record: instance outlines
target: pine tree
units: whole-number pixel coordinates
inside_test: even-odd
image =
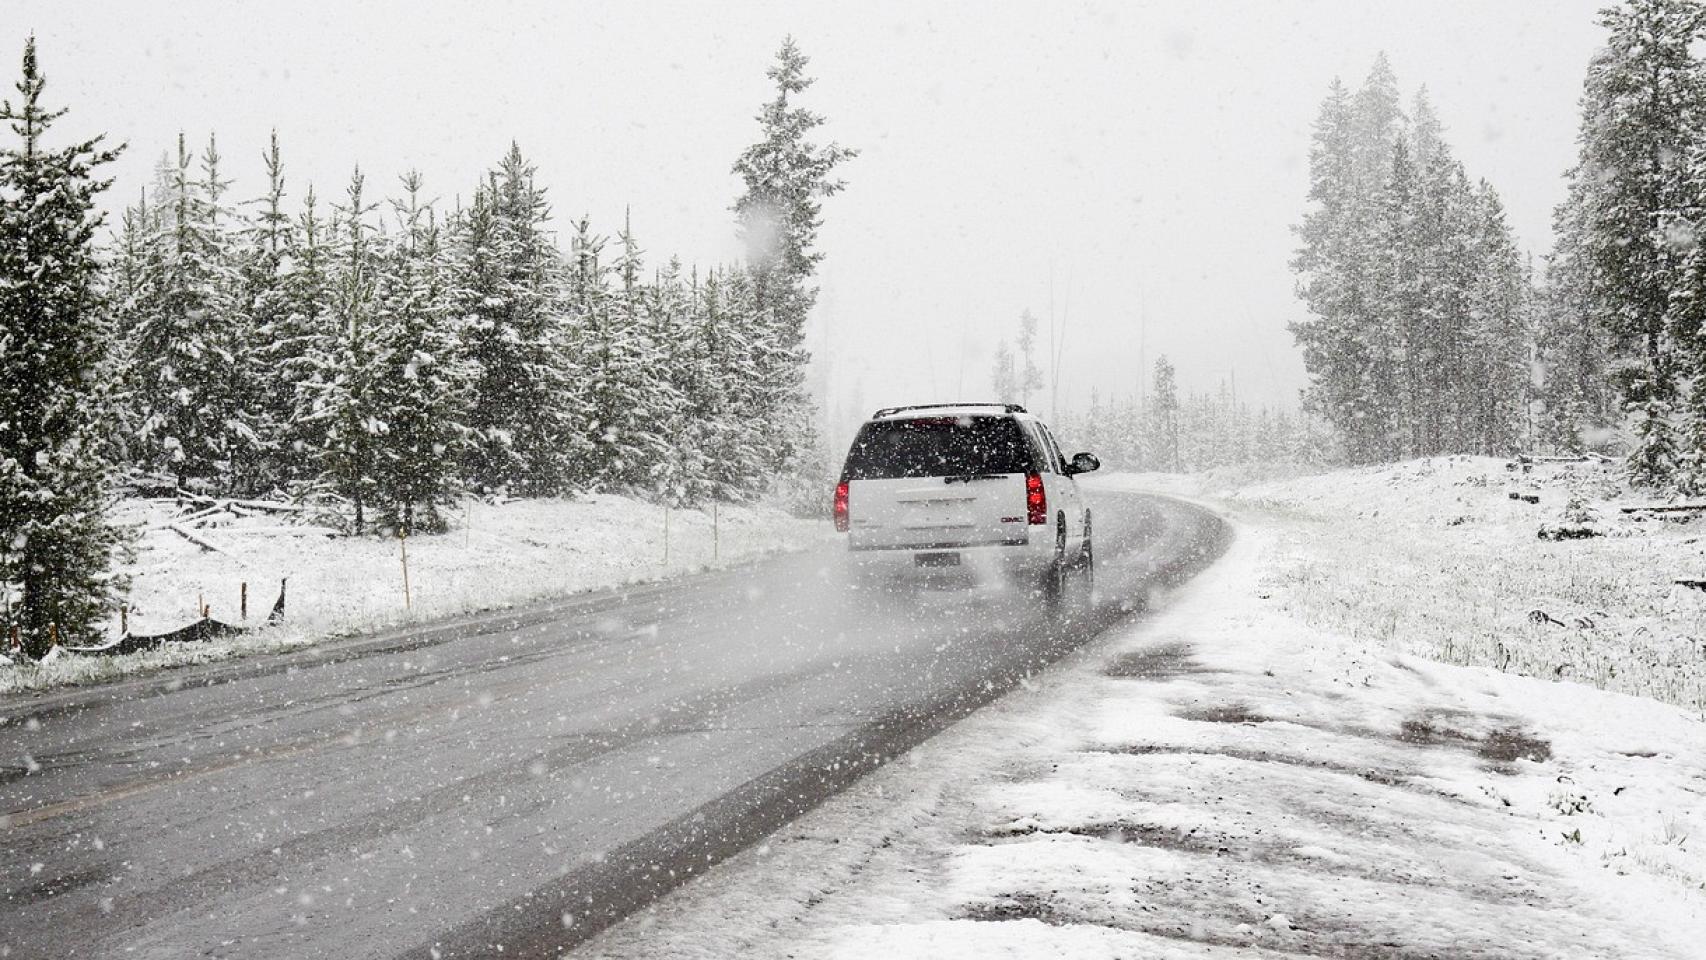
[[[151,242],[158,234],[156,207],[143,190],[136,205],[127,208],[122,212],[121,226],[109,268],[105,273],[107,306],[112,315],[113,342],[107,358],[114,427],[109,441],[115,462],[125,466],[134,466],[141,460],[135,442],[146,414],[133,392],[129,372],[136,361],[133,350],[136,340],[136,328],[152,299],[151,288],[157,277],[158,255]]]
[[[751,304],[749,281],[738,271],[711,271],[696,286],[692,319],[693,366],[700,374],[685,393],[690,448],[704,452],[703,474],[695,479],[691,500],[746,501],[769,472],[763,433],[770,425],[753,416],[756,375],[753,346],[749,340]]]
[[[1154,369],[1154,379],[1151,395],[1152,434],[1157,452],[1157,468],[1179,473],[1183,468],[1180,452],[1180,407],[1174,366],[1166,357],[1162,356],[1157,359]]]
[[[1292,327],[1312,380],[1305,405],[1331,424],[1351,462],[1361,463],[1455,452],[1508,452],[1518,444],[1527,400],[1527,366],[1531,348],[1531,282],[1491,186],[1474,187],[1451,152],[1425,91],[1417,94],[1407,130],[1391,70],[1382,57],[1355,97],[1335,82],[1317,120],[1311,157],[1310,205],[1297,231],[1302,244],[1292,264],[1301,277],[1299,292],[1311,315]],[[1246,409],[1233,414],[1248,421]]]
[[[630,229],[623,229],[620,254],[611,268],[602,263],[603,239],[594,236],[585,217],[575,225],[567,287],[569,314],[575,333],[576,359],[587,432],[585,443],[588,453],[579,463],[579,475],[584,484],[602,487],[630,487],[645,481],[650,465],[662,459],[662,442],[648,422],[657,399],[656,374],[646,364],[651,347],[644,330],[645,294],[640,278],[641,256]]]
[[[403,198],[392,203],[399,231],[381,255],[374,296],[373,447],[373,498],[380,510],[379,522],[407,534],[442,531],[447,525],[439,508],[453,497],[457,489],[455,467],[461,435],[463,368],[458,356],[445,261],[433,212],[421,199],[422,177],[414,171],[402,177]]]
[[[290,377],[304,347],[307,333],[295,322],[301,316],[293,307],[287,274],[293,269],[292,251],[296,246],[295,225],[284,207],[285,183],[278,137],[275,131],[262,158],[269,184],[265,195],[249,203],[258,211],[242,236],[237,268],[242,342],[234,352],[241,375],[235,382],[240,408],[250,413],[257,436],[252,455],[239,464],[237,488],[256,494],[285,487],[302,473],[292,467],[296,459],[288,448],[296,406]]]
[[[0,148],[0,336],[8,346],[0,355],[0,545],[0,575],[6,586],[5,627],[20,632],[27,655],[42,656],[56,634],[61,640],[89,641],[125,585],[112,570],[114,556],[125,544],[124,532],[107,518],[112,467],[103,438],[107,401],[99,376],[109,336],[102,321],[93,238],[101,222],[94,198],[110,184],[96,176],[95,168],[116,158],[118,150],[102,148],[100,136],[50,150],[45,135],[66,111],[49,109],[41,101],[44,84],[33,36],[26,41],[17,101],[0,100],[0,116],[18,140]]]
[[[1372,236],[1378,225],[1370,157],[1387,138],[1374,119],[1386,101],[1374,96],[1359,110],[1360,101],[1335,79],[1315,123],[1310,158],[1309,206],[1297,230],[1301,245],[1291,264],[1300,277],[1298,292],[1310,312],[1308,318],[1294,322],[1291,328],[1312,379],[1307,399],[1341,434],[1352,463],[1374,462],[1388,457],[1395,427],[1387,410],[1395,387],[1381,374],[1389,346],[1371,321],[1368,253],[1382,248]],[[1373,148],[1361,141],[1365,135],[1378,139]],[[1391,152],[1385,153],[1385,164],[1393,163]]]
[[[180,133],[176,162],[153,244],[158,251],[147,286],[148,298],[131,321],[133,340],[130,392],[143,415],[138,450],[145,466],[170,473],[181,487],[225,493],[231,489],[233,460],[252,445],[254,436],[233,396],[235,287],[219,200],[224,186],[217,171],[218,155],[211,142],[203,160],[203,180],[191,179],[192,159]]]
[[[809,62],[790,37],[785,39],[767,76],[775,83],[776,95],[759,113],[762,138],[744,151],[732,170],[742,178],[746,191],[734,206],[747,250],[757,310],[780,318],[781,347],[793,348],[803,340],[804,322],[817,294],[808,284],[824,254],[814,249],[821,224],[821,199],[840,192],[846,184],[833,176],[834,169],[858,153],[833,143],[820,147],[806,139],[825,121],[821,116],[792,102],[815,82],[804,73]]]
[[[336,319],[332,243],[337,234],[333,223],[321,217],[316,193],[309,187],[291,231],[286,235],[285,259],[289,266],[282,278],[282,305],[274,329],[260,333],[267,347],[260,360],[264,375],[277,386],[278,414],[286,418],[272,425],[271,441],[278,484],[298,494],[311,488],[320,475],[320,453],[326,448],[328,424],[319,407],[332,371],[326,366],[334,352],[339,330]]]
[[[456,281],[457,312],[471,376],[466,478],[478,490],[504,490],[535,496],[560,493],[569,485],[573,465],[587,454],[574,413],[578,396],[563,329],[559,254],[546,228],[550,213],[544,189],[536,185],[534,168],[524,160],[518,145],[514,145],[476,193],[471,206],[458,223]]]
[[[1655,396],[1650,396],[1638,406],[1632,404],[1629,412],[1634,416],[1636,441],[1626,465],[1630,483],[1636,487],[1657,488],[1666,486],[1671,482],[1679,464],[1679,453],[1675,433],[1671,425],[1672,408],[1670,403]]]
[[[1000,402],[1017,402],[1020,395],[1018,374],[1014,355],[1006,340],[1002,339],[997,342],[992,367],[991,380],[995,399]]]
[[[858,153],[833,143],[821,147],[808,139],[825,119],[794,101],[815,82],[805,73],[808,62],[791,37],[786,38],[768,75],[777,93],[758,114],[762,136],[736,160],[732,171],[740,176],[746,189],[734,206],[746,252],[754,328],[764,330],[756,396],[764,406],[757,412],[775,426],[765,440],[769,456],[787,472],[818,451],[804,387],[804,369],[810,358],[803,348],[805,323],[818,294],[811,281],[824,254],[815,247],[821,223],[821,200],[843,190],[844,182],[834,176],[835,169]]]
[[[1017,380],[1015,385],[1019,404],[1029,407],[1031,393],[1041,390],[1043,385],[1042,374],[1036,362],[1037,352],[1038,320],[1027,308],[1021,314],[1018,334],[1016,340],[1018,361]]]
[[[377,437],[386,427],[378,415],[377,383],[380,373],[375,295],[383,248],[368,218],[377,205],[364,199],[365,179],[358,167],[351,179],[344,204],[335,208],[338,226],[330,262],[330,334],[317,342],[308,359],[313,372],[307,384],[312,400],[310,419],[323,433],[324,445],[318,449],[319,488],[347,500],[351,510],[351,532],[364,533],[377,489],[376,466]]]
[[[683,279],[680,260],[672,259],[656,277],[645,297],[643,338],[650,351],[645,365],[651,376],[644,429],[657,438],[659,446],[647,480],[663,503],[679,507],[691,502],[692,479],[703,472],[704,452],[692,447],[687,422],[687,401],[691,383],[699,376],[690,341],[691,294]]]
[[[1590,63],[1583,93],[1579,160],[1570,173],[1569,210],[1560,216],[1578,226],[1571,238],[1574,265],[1587,275],[1570,285],[1586,294],[1586,309],[1605,324],[1614,361],[1613,374],[1627,412],[1636,418],[1636,442],[1629,465],[1632,475],[1651,483],[1674,462],[1675,440],[1669,418],[1684,370],[1677,347],[1677,317],[1672,294],[1682,287],[1683,261],[1695,243],[1688,217],[1691,201],[1686,160],[1702,135],[1702,108],[1706,103],[1706,73],[1692,51],[1706,31],[1706,9],[1692,0],[1633,0],[1602,12],[1600,20],[1609,33],[1606,45]]]
[[[1530,359],[1534,340],[1533,299],[1531,270],[1521,255],[1507,223],[1502,202],[1489,184],[1482,180],[1475,195],[1478,230],[1472,239],[1474,273],[1470,279],[1468,327],[1463,354],[1463,391],[1472,405],[1464,414],[1468,432],[1464,447],[1486,455],[1499,456],[1512,454],[1522,447],[1531,392]]]
[[[1570,184],[1570,196],[1554,212],[1555,245],[1545,272],[1545,286],[1537,295],[1538,330],[1536,340],[1536,360],[1540,375],[1540,442],[1554,452],[1578,454],[1587,449],[1586,435],[1611,425],[1619,418],[1610,376],[1610,333],[1595,313],[1591,291],[1592,271],[1583,245],[1586,211],[1581,195],[1587,186],[1578,177]]]

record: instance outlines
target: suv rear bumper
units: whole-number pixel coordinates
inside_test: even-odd
[[[916,577],[936,579],[955,570],[970,576],[1028,576],[1041,572],[1054,558],[1053,538],[1034,537],[1024,540],[993,544],[967,545],[956,543],[927,543],[898,547],[849,546],[848,561],[859,575],[881,577]]]
[[[849,547],[850,552],[862,553],[989,550],[1007,548],[1022,548],[1030,545],[1030,538],[1006,540],[992,543],[970,544],[952,541],[940,542],[923,542],[903,545],[857,544],[850,542]]]

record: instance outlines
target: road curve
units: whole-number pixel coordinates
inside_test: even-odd
[[[1140,608],[1146,595],[1197,573],[1223,551],[1230,531],[1213,513],[1178,501],[1135,494],[1093,493],[1100,602],[1089,616],[1061,625],[1009,591],[950,589],[876,598],[843,589],[840,551],[832,546],[712,574],[267,658],[186,670],[104,687],[0,702],[0,957],[430,957],[556,955],[775,829]]]

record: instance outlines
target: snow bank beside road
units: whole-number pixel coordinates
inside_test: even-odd
[[[165,507],[143,502],[126,503],[121,519],[144,527],[132,573],[130,628],[139,635],[167,631],[195,621],[200,602],[218,619],[238,623],[241,583],[249,584],[249,623],[261,622],[277,596],[281,579],[289,577],[286,624],[251,636],[170,647],[122,658],[64,657],[39,665],[0,666],[0,694],[103,679],[139,670],[296,647],[326,638],[676,575],[749,559],[767,552],[801,548],[829,534],[826,523],[794,519],[776,510],[726,506],[718,510],[715,548],[709,511],[670,511],[666,562],[664,512],[660,506],[614,495],[594,495],[568,500],[525,500],[496,505],[471,499],[452,517],[458,528],[444,535],[414,537],[408,541],[410,604],[405,608],[400,544],[395,539],[301,536],[266,517],[232,517],[228,526],[194,531],[224,552],[208,552],[165,527],[172,513]]]

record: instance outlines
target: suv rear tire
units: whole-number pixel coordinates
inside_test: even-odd
[[[1066,555],[1066,530],[1063,518],[1057,525],[1057,535],[1055,549],[1051,559],[1041,576],[1041,594],[1045,607],[1051,611],[1059,610],[1067,594],[1072,570]]]
[[[1095,610],[1095,585],[1096,577],[1093,539],[1088,515],[1086,515],[1085,536],[1078,556],[1073,564],[1076,583],[1073,588],[1072,610],[1076,618],[1087,619]]]

